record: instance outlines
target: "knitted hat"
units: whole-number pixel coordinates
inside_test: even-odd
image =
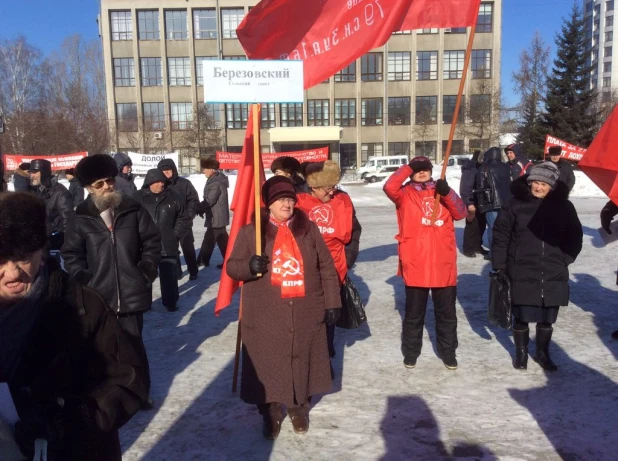
[[[433,167],[432,163],[427,157],[421,156],[416,157],[412,158],[409,164],[415,174],[416,173],[422,171],[432,171]]]
[[[533,181],[537,181],[546,183],[550,185],[553,189],[555,186],[560,175],[560,171],[554,163],[550,161],[547,161],[542,163],[531,166],[528,170],[529,172],[527,181],[530,183]]]
[[[333,187],[339,183],[341,175],[341,171],[338,163],[330,160],[327,160],[323,162],[313,162],[308,164],[305,170],[305,178],[309,187]]]
[[[264,202],[268,207],[278,199],[287,197],[295,200],[297,199],[294,185],[292,181],[284,176],[273,176],[265,182],[262,188],[262,196]]]
[[[291,175],[295,174],[300,172],[301,165],[299,161],[295,158],[288,156],[282,156],[277,158],[272,162],[271,169],[273,175],[278,170],[284,171]]]
[[[10,260],[22,260],[28,255],[43,248],[47,240],[45,203],[35,195],[27,192],[8,192],[0,194],[0,263]]]
[[[204,158],[200,159],[200,166],[202,170],[207,169],[213,169],[218,170],[220,166],[220,163],[213,157],[206,157],[208,158]]]
[[[561,155],[562,151],[562,147],[560,146],[550,146],[548,149],[548,155],[550,156],[554,156]]]
[[[115,161],[110,155],[104,154],[96,154],[96,155],[85,157],[79,161],[75,168],[75,175],[83,187],[88,186],[101,179],[112,178],[118,176],[118,168]]]

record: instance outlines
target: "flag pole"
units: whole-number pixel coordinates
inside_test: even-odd
[[[443,158],[441,176],[440,174],[440,179],[445,179],[448,162],[450,155],[458,118],[468,70],[469,66],[475,33],[476,25],[478,17],[478,10],[476,11],[474,23],[471,28],[464,60],[464,65],[462,77],[460,83],[455,106],[448,140],[445,154]],[[435,222],[439,206],[440,195],[436,192],[431,222],[431,226]]]

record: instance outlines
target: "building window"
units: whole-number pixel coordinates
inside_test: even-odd
[[[335,115],[334,124],[338,126],[356,126],[356,110],[355,106],[356,102],[356,99],[335,99]]]
[[[203,86],[203,62],[207,60],[213,60],[218,58],[214,56],[201,56],[195,58],[196,60],[196,85],[201,86]]]
[[[478,94],[476,95],[472,95],[470,99],[470,106],[469,115],[472,123],[486,123],[491,121],[491,102],[490,95],[482,94]]]
[[[416,96],[416,113],[415,122],[417,125],[436,124],[437,122],[437,96]]]
[[[308,126],[330,126],[329,109],[329,102],[328,98],[323,100],[308,100],[308,109],[307,116]]]
[[[611,62],[604,62],[603,65],[603,72],[611,72]]]
[[[405,31],[396,31],[391,34],[393,35],[410,35],[411,33],[410,29]]]
[[[485,33],[491,33],[493,29],[493,3],[481,3],[479,11],[477,23],[476,28],[476,32]]]
[[[593,3],[594,2],[590,1],[586,3],[586,5],[585,12],[588,13],[592,12],[593,8]]]
[[[483,151],[484,151],[489,148],[489,140],[477,139],[471,139],[469,142],[469,150],[472,151],[477,149]]]
[[[605,41],[613,41],[613,31],[607,31],[609,32],[605,32]]]
[[[273,128],[276,126],[275,115],[275,103],[263,103],[261,111],[261,129]]]
[[[382,53],[368,53],[361,57],[361,81],[382,81],[383,78],[382,73]]]
[[[138,36],[139,40],[160,40],[159,21],[159,10],[141,10],[137,11],[138,25]]]
[[[611,77],[604,77],[603,79],[602,86],[605,88],[611,87]]]
[[[125,132],[134,132],[138,131],[137,103],[120,103],[116,105],[116,113],[117,125],[118,131]]]
[[[458,79],[462,78],[464,63],[465,51],[461,50],[455,51],[444,51],[443,62],[443,79]]]
[[[464,152],[464,144],[463,140],[453,140],[450,154],[457,155],[463,154]],[[446,153],[446,152],[448,141],[442,141],[442,151],[443,157]]]
[[[247,57],[243,55],[229,55],[227,56],[223,56],[223,59],[226,60],[247,60]]]
[[[411,104],[410,97],[389,97],[388,100],[389,111],[388,114],[388,125],[410,125]]]
[[[363,164],[371,157],[379,156],[383,156],[383,143],[362,143],[361,146],[361,164]]]
[[[593,62],[597,60],[598,58],[598,50],[592,50],[591,55],[591,61]]]
[[[443,95],[443,124],[451,124],[453,120],[453,116],[455,108],[457,96],[455,95]],[[462,98],[458,115],[457,123],[461,123],[464,104],[464,95]]]
[[[438,28],[427,28],[425,29],[421,29],[417,31],[417,34],[437,34],[438,32]]]
[[[598,4],[596,5],[595,5],[594,9],[594,13],[592,13],[596,16],[598,16],[600,13],[600,6],[602,5]]]
[[[410,142],[388,142],[388,155],[391,156],[400,155],[404,155],[409,156],[410,152]]]
[[[194,31],[194,39],[217,39],[217,26],[216,9],[193,9]]]
[[[186,130],[191,128],[193,119],[192,103],[170,103],[171,109],[171,122],[172,130]]]
[[[361,104],[361,124],[364,126],[372,126],[383,125],[383,98],[373,98],[371,99],[362,99]]]
[[[606,2],[606,11],[613,11],[614,9],[614,0],[611,0]]]
[[[114,72],[114,86],[118,87],[135,86],[135,79],[134,58],[113,58]]]
[[[235,103],[233,104],[227,104],[227,128],[234,129],[243,129],[247,127],[248,113],[248,105],[243,103]]]
[[[411,73],[411,57],[410,52],[388,52],[388,81],[406,81],[411,79],[410,75]]]
[[[221,129],[224,109],[223,108],[223,104],[215,103],[203,104],[202,102],[203,111],[210,120],[207,120],[206,125],[207,125],[215,129]]]
[[[604,57],[611,57],[612,55],[612,46],[609,46],[604,48]]]
[[[356,61],[354,61],[334,75],[334,82],[356,82]]]
[[[435,162],[436,158],[437,142],[435,141],[424,141],[418,142],[418,140],[415,144],[415,156],[423,156]]]
[[[143,103],[143,107],[144,129],[147,131],[151,131],[164,130],[165,126],[164,103]]]
[[[599,35],[597,34],[593,36],[592,46],[594,47],[598,45],[599,43]]]
[[[610,27],[613,26],[614,21],[614,17],[613,15],[611,16],[607,16],[605,21],[605,25],[606,27]]]
[[[449,28],[445,29],[445,33],[454,34],[465,34],[467,29],[466,27],[461,27],[457,28]]]
[[[473,50],[472,53],[471,60],[472,78],[476,79],[483,78],[491,78],[491,64],[492,54],[491,50]]]
[[[242,21],[244,17],[245,13],[244,8],[225,8],[221,9],[221,13],[222,29],[223,30],[222,37],[225,39],[232,39],[237,38],[236,31],[237,28]]]
[[[188,37],[187,10],[166,10],[165,15],[166,31],[168,40],[186,40]]]
[[[169,85],[172,86],[191,86],[190,58],[186,57],[187,58],[168,58],[168,63]]]
[[[340,156],[340,165],[342,169],[355,169],[357,166],[357,144],[353,143],[347,143],[345,144],[340,144],[340,150],[339,148]]]
[[[112,37],[112,41],[117,41],[132,40],[132,28],[131,11],[110,11],[110,18]]]
[[[421,51],[417,52],[416,59],[416,68],[417,66],[416,76],[417,80],[432,80],[437,79],[438,69],[438,51]]]
[[[142,86],[162,86],[162,73],[161,58],[141,58],[141,66]]]
[[[303,108],[303,103],[286,103],[280,105],[281,117],[281,127],[303,127],[303,116],[302,112]]]

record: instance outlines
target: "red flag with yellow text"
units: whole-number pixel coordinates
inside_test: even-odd
[[[309,88],[325,80],[372,49],[382,46],[395,31],[429,28],[463,27],[472,26],[476,20],[481,0],[262,0],[249,12],[237,29],[237,35],[249,59],[287,59],[304,61],[304,88]]]
[[[243,226],[252,222],[255,210],[254,165],[254,136],[260,137],[259,129],[255,134],[253,128],[253,111],[250,106],[250,112],[243,147],[234,194],[230,208],[233,212],[233,215],[228,244],[217,297],[215,307],[215,315],[231,304],[232,298],[240,283],[230,278],[226,272],[226,265],[233,248],[238,233]],[[266,181],[261,156],[258,152],[259,158],[259,165],[260,185]],[[261,108],[257,114],[257,119],[261,121]]]

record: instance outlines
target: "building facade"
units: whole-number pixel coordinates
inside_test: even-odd
[[[197,157],[218,151],[241,152],[249,109],[246,104],[204,105],[202,61],[206,59],[247,59],[234,31],[257,0],[152,0],[147,3],[127,0],[102,0],[99,27],[102,39],[106,77],[107,103],[112,143],[118,151],[138,151],[152,153],[179,151],[185,173],[196,167]],[[384,46],[371,51],[327,80],[306,91],[303,104],[264,104],[262,110],[262,152],[282,152],[329,146],[332,158],[339,161],[342,168],[353,171],[372,156],[395,155],[425,155],[439,162],[446,147],[462,72],[470,28],[428,29],[395,33]],[[462,109],[454,139],[452,153],[461,153],[493,144],[498,141],[501,31],[501,0],[481,2]]]
[[[613,66],[613,50],[618,44],[618,36],[614,37],[613,31],[614,19],[614,0],[583,0],[583,8],[585,20],[586,39],[589,46],[591,70],[591,86],[602,94],[606,94],[611,98],[612,87],[618,86],[618,66]]]

